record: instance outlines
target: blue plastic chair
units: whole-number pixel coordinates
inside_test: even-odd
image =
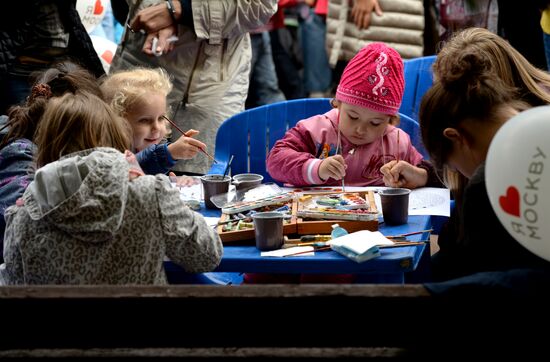
[[[405,86],[402,104],[400,108],[400,112],[416,120],[418,119],[418,113],[422,97],[426,91],[430,88],[433,83],[433,78],[432,65],[436,58],[434,54],[433,56],[428,56],[410,59],[404,61],[404,70]]]
[[[218,131],[216,141],[215,159],[219,162],[213,165],[208,174],[220,174],[224,172],[231,155],[235,155],[231,164],[231,174],[235,174],[252,172],[264,175],[264,183],[274,181],[266,170],[266,157],[276,141],[282,138],[288,129],[293,127],[297,122],[315,115],[325,113],[331,109],[330,98],[307,98],[280,102],[250,109],[229,118],[223,122]],[[420,130],[418,122],[406,115],[400,113],[401,121],[399,127],[409,134],[412,142],[419,152],[426,157],[427,154],[422,144]]]
[[[233,116],[223,122],[218,131],[216,141],[215,158],[219,164],[214,164],[208,173],[223,173],[232,154],[235,156],[231,164],[231,170],[233,175],[241,173],[253,172],[264,176],[264,183],[273,181],[266,170],[266,158],[269,151],[277,140],[281,139],[289,128],[293,127],[297,122],[315,115],[325,113],[331,109],[330,98],[308,98],[285,101],[253,108]]]
[[[410,117],[405,114],[400,113],[400,122],[399,127],[404,131],[410,136],[411,142],[413,145],[423,156],[426,160],[428,158],[428,154],[423,145],[419,123]]]

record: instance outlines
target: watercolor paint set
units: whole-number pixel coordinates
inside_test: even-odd
[[[368,191],[362,196],[358,193],[340,193],[318,194],[304,194],[298,200],[298,205],[297,216],[303,217],[323,219],[346,220],[361,220],[368,221],[378,218],[378,211],[374,199],[374,195],[369,196],[370,191]]]
[[[332,224],[336,221],[341,226],[349,232],[364,230],[369,230],[374,231],[378,230],[378,219],[379,213],[374,198],[374,193],[371,191],[364,192],[330,193],[303,193],[297,197],[297,234],[316,233],[330,233]]]
[[[299,234],[297,235],[327,234],[331,232],[333,223],[337,223],[349,232],[363,230],[378,231],[378,212],[374,199],[373,191],[343,193],[331,192],[295,193],[291,191],[260,197],[261,193],[255,192],[247,198],[242,197],[237,201],[225,205],[222,209],[222,215],[217,230],[223,243],[241,241],[254,241],[254,228],[252,218],[253,213],[263,211],[278,211],[285,214],[283,229],[284,235]]]
[[[294,196],[294,192],[283,192],[278,185],[271,183],[267,183],[254,188],[243,191],[233,191],[229,193],[215,196],[211,199],[216,206],[220,208],[223,214],[232,214],[239,213],[292,200]]]
[[[222,214],[217,227],[217,231],[223,243],[250,240],[253,244],[255,236],[253,218],[254,213],[259,212],[275,211],[280,212],[284,215],[283,224],[283,233],[286,235],[296,233],[296,203],[291,200],[284,201],[250,210],[232,214]]]

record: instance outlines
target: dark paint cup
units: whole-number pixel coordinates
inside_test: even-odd
[[[223,194],[228,192],[231,179],[229,176],[224,176],[220,174],[211,174],[209,175],[205,175],[200,177],[203,186],[204,196],[204,200],[206,208],[213,209],[218,209],[215,204],[211,201],[211,197],[219,194]]]
[[[280,249],[283,245],[284,241],[283,230],[283,214],[279,212],[258,212],[253,215],[255,234],[256,246],[260,251],[264,251]]]
[[[248,173],[240,174],[233,176],[233,180],[232,182],[235,186],[237,191],[241,191],[249,189],[260,185],[264,177],[260,174]]]
[[[399,225],[407,223],[408,221],[409,195],[411,191],[410,189],[402,188],[392,188],[381,190],[378,193],[381,199],[382,210],[384,221],[387,225]]]

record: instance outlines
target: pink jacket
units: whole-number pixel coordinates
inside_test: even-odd
[[[317,115],[301,121],[286,133],[283,139],[277,141],[267,157],[267,171],[277,181],[297,186],[316,185],[340,185],[341,181],[330,178],[324,181],[319,178],[318,171],[322,159],[335,154],[338,134],[338,110],[334,109],[322,115]],[[397,129],[392,126],[388,126],[384,135],[380,140],[365,145],[357,146],[350,142],[341,133],[341,140],[344,160],[347,166],[345,180],[345,184],[351,186],[384,186],[383,177],[379,170],[386,163],[395,159],[398,152],[400,159],[408,162],[413,165],[419,165],[423,158],[411,143],[409,135],[400,130],[399,150],[397,146]]]

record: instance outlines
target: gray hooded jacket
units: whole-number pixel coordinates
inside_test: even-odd
[[[0,277],[5,284],[167,284],[162,262],[166,256],[189,272],[200,272],[211,271],[219,264],[223,250],[219,236],[206,223],[203,217],[186,207],[180,199],[178,190],[173,188],[165,175],[143,176],[129,181],[129,164],[122,153],[110,148],[100,148],[76,153],[39,169],[23,196],[24,206],[13,206],[7,209],[4,254],[5,263],[0,266]]]

